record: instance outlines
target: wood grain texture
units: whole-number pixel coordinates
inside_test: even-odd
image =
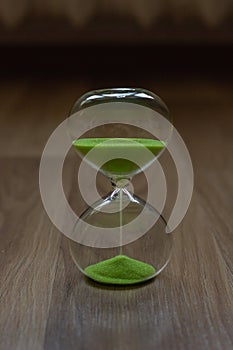
[[[43,85],[25,81],[0,86],[1,137],[0,142],[0,278],[1,282],[0,297],[0,349],[9,350],[43,349],[47,350],[80,349],[139,350],[166,349],[189,350],[198,349],[229,350],[233,348],[233,210],[232,154],[233,148],[232,95],[233,87],[229,84],[220,86],[211,82],[196,82],[184,87],[162,84],[160,93],[173,111],[176,126],[181,133],[190,151],[195,170],[195,188],[191,206],[183,222],[174,233],[174,248],[172,260],[162,274],[152,281],[141,286],[128,288],[122,287],[114,288],[100,285],[85,279],[76,268],[69,255],[67,240],[52,226],[41,204],[38,186],[38,175],[39,157],[45,141],[52,129],[62,120],[73,100],[86,89],[85,85],[66,82],[56,83],[57,92],[53,94],[54,84]],[[67,193],[69,193],[73,169],[68,163],[65,179]],[[156,90],[152,83],[149,89]]]

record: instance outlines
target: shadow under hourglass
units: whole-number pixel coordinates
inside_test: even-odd
[[[155,281],[156,277],[153,278],[146,281],[136,283],[136,284],[127,285],[111,284],[104,283],[95,281],[91,279],[87,276],[84,276],[85,283],[87,286],[99,289],[106,290],[113,290],[111,291],[118,290],[133,290],[141,288],[143,286],[147,286],[153,284]]]

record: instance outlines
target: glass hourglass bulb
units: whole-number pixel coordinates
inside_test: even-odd
[[[169,120],[169,112],[163,101],[157,96],[147,90],[134,88],[114,88],[89,92],[80,98],[73,106],[68,121],[68,129],[72,139],[72,145],[82,159],[93,168],[101,172],[110,179],[113,186],[112,192],[89,207],[76,222],[73,235],[74,239],[70,240],[70,251],[73,259],[79,269],[87,276],[98,282],[113,284],[133,284],[149,280],[160,273],[168,263],[171,250],[171,236],[165,232],[166,222],[159,212],[152,206],[141,199],[130,191],[130,182],[132,177],[149,167],[164,150],[171,133],[171,123],[164,123],[165,118]]]

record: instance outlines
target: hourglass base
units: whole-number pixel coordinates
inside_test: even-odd
[[[172,243],[171,235],[166,233],[166,223],[163,217],[151,206],[147,204],[142,200],[126,191],[121,196],[118,190],[115,195],[111,194],[103,200],[97,202],[90,208],[85,211],[74,227],[74,234],[76,240],[70,240],[70,249],[71,255],[75,263],[82,273],[88,277],[98,282],[108,284],[129,285],[144,282],[156,276],[165,268],[169,261],[171,253]],[[121,214],[121,218],[119,222],[119,208],[122,207]],[[118,223],[121,222],[120,228]]]

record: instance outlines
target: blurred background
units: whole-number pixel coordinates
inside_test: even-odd
[[[117,86],[140,86],[151,90],[161,96],[171,109],[174,117],[175,125],[186,133],[189,125],[194,127],[195,120],[212,118],[212,112],[227,107],[231,110],[233,46],[233,2],[228,0],[86,0],[0,0],[0,34],[1,80],[0,85],[1,153],[13,155],[40,155],[47,138],[60,121],[66,117],[75,99],[90,89]],[[184,133],[185,142],[190,140]]]
[[[0,0],[0,38],[2,66],[3,74],[9,75],[30,73],[34,76],[52,74],[59,76],[68,73],[78,80],[81,74],[84,78],[92,79],[97,76],[104,80],[118,83],[127,74],[131,84],[137,83],[139,78],[147,76],[151,78],[170,78],[171,74],[179,78],[180,74],[191,73],[200,76],[211,74],[220,75],[227,70],[228,76],[232,57],[233,29],[233,2],[229,0],[92,0],[85,1],[78,0],[21,0]]]

